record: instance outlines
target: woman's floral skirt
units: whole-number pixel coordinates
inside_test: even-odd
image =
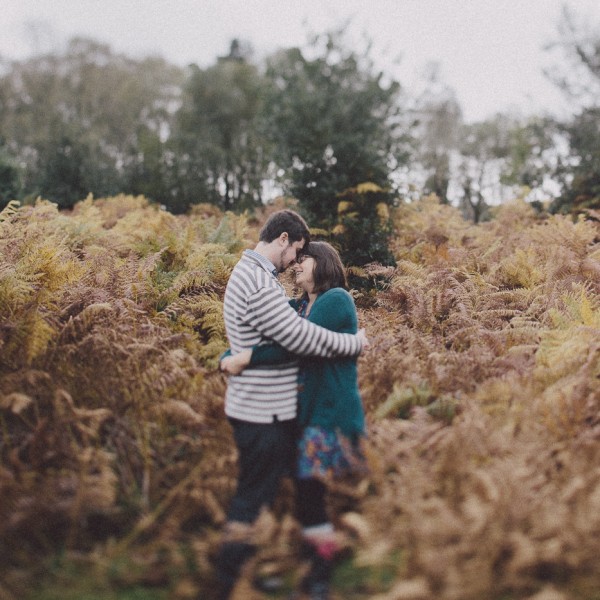
[[[340,478],[352,474],[366,474],[367,470],[366,461],[361,448],[361,439],[353,440],[336,431],[328,430],[318,426],[308,426],[303,431],[298,444],[298,462],[297,477],[302,478]]]

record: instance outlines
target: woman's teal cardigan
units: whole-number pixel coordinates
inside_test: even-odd
[[[341,358],[297,357],[275,343],[254,347],[250,364],[254,366],[287,362],[295,358],[300,358],[299,394],[298,399],[298,421],[301,427],[319,426],[332,431],[338,430],[344,435],[354,439],[363,433],[365,428],[363,407],[358,388],[357,359],[345,357]],[[357,314],[353,299],[347,291],[341,288],[333,288],[319,295],[316,299],[307,318],[312,322],[333,331],[344,333],[357,333]],[[291,300],[290,303],[296,310],[299,305],[299,300]]]

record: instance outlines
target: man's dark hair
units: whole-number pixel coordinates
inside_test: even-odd
[[[329,243],[321,241],[314,241],[307,245],[303,251],[302,255],[314,257],[315,262],[315,266],[313,274],[313,280],[314,284],[313,291],[319,294],[333,288],[339,287],[347,289],[347,284],[345,270],[338,252]]]
[[[259,240],[263,242],[269,243],[279,237],[282,233],[287,232],[288,238],[290,244],[304,239],[307,245],[310,241],[310,235],[308,227],[303,218],[297,213],[291,210],[285,209],[273,213],[268,219],[260,231]]]

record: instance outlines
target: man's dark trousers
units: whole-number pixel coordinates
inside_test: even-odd
[[[282,477],[291,475],[295,464],[297,431],[296,420],[278,421],[275,417],[273,422],[266,424],[248,422],[230,418],[238,454],[238,479],[236,491],[231,501],[227,516],[228,522],[238,522],[250,524],[256,520],[263,506],[272,506],[277,494]],[[243,563],[254,553],[255,548],[251,540],[245,541],[232,540],[223,542],[218,558],[217,574],[222,590],[221,598],[227,598],[236,581]]]

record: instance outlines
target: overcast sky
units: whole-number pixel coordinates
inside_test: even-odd
[[[543,75],[542,69],[557,61],[542,48],[558,37],[557,29],[563,5],[588,22],[600,23],[600,0],[296,0],[137,0],[2,0],[0,24],[0,55],[7,59],[21,59],[36,52],[63,48],[66,40],[76,35],[84,35],[108,43],[113,49],[137,57],[156,53],[176,64],[196,63],[202,67],[210,66],[217,56],[225,54],[233,37],[245,39],[253,45],[257,59],[279,48],[305,44],[308,32],[321,33],[337,27],[350,18],[349,36],[358,43],[364,34],[373,42],[372,59],[409,91],[418,88],[426,64],[432,61],[439,61],[441,77],[454,89],[467,121],[479,120],[498,112],[513,110],[526,114],[549,111],[560,116],[567,109],[563,96]]]

